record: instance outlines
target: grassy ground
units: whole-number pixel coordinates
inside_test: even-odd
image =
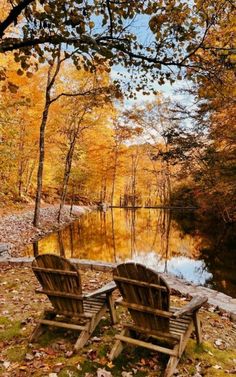
[[[114,336],[119,330],[119,325],[112,327],[108,316],[103,319],[85,348],[76,354],[72,353],[77,334],[60,330],[47,331],[36,343],[30,344],[28,339],[43,309],[49,305],[46,297],[33,293],[38,285],[29,267],[3,267],[0,271],[0,375],[6,377],[44,376],[55,377],[88,377],[97,376],[99,370],[104,369],[112,376],[130,377],[135,376],[160,376],[166,362],[166,358],[155,352],[150,352],[140,348],[127,348],[113,363],[109,362],[107,355],[114,343]],[[203,308],[201,314],[204,342],[202,346],[197,346],[194,338],[189,341],[186,351],[179,364],[176,376],[182,377],[197,376],[213,377],[234,376],[236,372],[236,327],[226,316]],[[107,273],[89,271],[81,273],[85,290],[93,290],[112,277]],[[173,297],[174,305],[185,303],[185,298]],[[120,310],[119,315],[120,319],[126,316],[126,313]]]

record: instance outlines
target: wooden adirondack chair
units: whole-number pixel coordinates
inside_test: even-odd
[[[198,311],[203,304],[207,301],[207,298],[196,297],[188,304],[185,307],[178,309],[170,307],[170,290],[165,280],[154,271],[140,264],[130,263],[119,264],[114,270],[113,277],[122,296],[122,301],[117,303],[128,309],[132,319],[132,323],[124,323],[122,332],[116,336],[116,341],[108,358],[112,360],[118,356],[124,347],[124,343],[129,343],[133,345],[140,346],[166,354],[170,356],[167,366],[164,372],[164,377],[170,377],[174,372],[191,334],[195,326],[197,340],[198,344],[202,342],[200,323],[198,316]],[[154,344],[148,338],[152,338],[164,342],[165,346]],[[140,336],[146,338],[141,340]],[[136,335],[134,338],[132,334]]]
[[[44,311],[43,316],[40,320],[33,333],[30,340],[33,341],[46,330],[47,326],[55,326],[82,332],[80,334],[73,349],[77,350],[83,347],[89,338],[104,314],[108,309],[110,312],[112,323],[116,322],[115,312],[112,297],[112,292],[116,287],[114,282],[109,283],[103,287],[91,293],[86,294],[82,294],[82,289],[80,275],[76,267],[69,261],[65,258],[50,254],[44,254],[36,257],[32,264],[33,271],[43,288],[35,291],[38,293],[43,293],[47,295],[52,305],[53,309]]]

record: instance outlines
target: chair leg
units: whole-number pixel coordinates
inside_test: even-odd
[[[197,343],[200,344],[202,343],[202,338],[201,325],[199,317],[198,312],[195,312],[193,315],[193,319],[195,328]]]
[[[173,349],[177,351],[178,356],[172,356],[170,357],[163,375],[163,377],[171,377],[173,374],[185,349],[186,346],[194,327],[193,321],[191,321],[184,335],[179,344],[176,344]]]
[[[38,323],[35,328],[30,338],[30,342],[34,342],[39,337],[46,331],[47,327],[46,325],[39,323]],[[52,319],[56,317],[56,313],[54,311],[46,310],[43,312],[42,319]]]
[[[31,343],[37,340],[37,338],[41,336],[46,330],[46,326],[40,323],[38,323],[35,328],[31,336],[30,335],[30,339],[29,342]]]
[[[89,339],[91,334],[89,331],[85,330],[81,332],[80,335],[77,340],[74,346],[74,350],[77,351],[82,348],[83,348],[83,347]]]
[[[108,356],[109,359],[112,360],[118,357],[119,355],[122,351],[124,347],[124,344],[121,340],[117,339],[111,351]],[[125,329],[121,331],[120,335],[128,336],[127,335],[129,334],[129,330],[127,329]]]
[[[111,318],[111,321],[114,326],[117,322],[117,318],[114,304],[114,301],[112,297],[112,294],[108,294],[107,297],[108,307]]]
[[[91,335],[102,318],[106,312],[107,308],[107,306],[105,303],[104,305],[96,315],[92,317],[90,321],[87,325],[87,329],[82,331],[76,342],[74,347],[75,351],[76,351],[82,348],[86,343],[89,339]]]
[[[173,374],[174,373],[179,361],[179,357],[174,356],[170,356],[170,357],[165,370],[163,376],[164,377],[171,377]]]

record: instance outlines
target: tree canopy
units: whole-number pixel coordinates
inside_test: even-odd
[[[129,70],[131,76],[134,71],[138,74],[135,81],[131,79],[127,84],[129,89],[132,83],[140,90],[144,90],[150,81],[147,72],[161,84],[168,80],[173,81],[176,77],[181,78],[180,70],[184,68],[183,74],[189,75],[188,67],[199,71],[205,68],[200,58],[203,51],[208,51],[213,54],[233,54],[234,50],[227,39],[209,41],[208,36],[212,30],[217,30],[219,23],[227,22],[227,18],[236,9],[232,0],[192,0],[141,0],[137,1],[111,0],[14,0],[5,4],[9,7],[3,11],[0,27],[0,52],[14,51],[15,60],[20,64],[22,71],[34,71],[38,64],[44,62],[46,54],[54,53],[55,45],[62,44],[65,51],[73,53],[72,57],[74,64],[87,70],[93,70],[95,63],[107,61],[107,70],[113,65],[121,65]]]

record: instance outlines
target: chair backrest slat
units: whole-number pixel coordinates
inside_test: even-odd
[[[43,291],[47,292],[48,297],[56,311],[60,314],[67,312],[75,313],[83,313],[83,303],[81,281],[79,273],[75,266],[71,262],[64,258],[51,254],[45,254],[39,256],[33,261],[32,268],[42,287]],[[56,292],[61,292],[61,296],[54,293]],[[72,298],[75,294],[77,297]]]
[[[123,297],[124,303],[133,304],[137,304],[140,310],[135,310],[135,305],[129,307],[129,311],[133,320],[137,326],[144,327],[151,330],[156,330],[169,331],[169,318],[164,314],[169,311],[170,303],[170,290],[165,280],[154,271],[140,264],[130,263],[124,263],[117,266],[114,270],[113,277]],[[139,306],[144,306],[148,309],[142,312]],[[151,309],[158,309],[153,314]]]
[[[167,292],[168,290],[165,286],[157,285],[159,284],[154,284],[146,282],[134,280],[135,279],[130,279],[123,277],[117,276],[113,276],[116,281],[124,282],[135,285],[143,287],[154,288],[160,289],[161,290]]]

